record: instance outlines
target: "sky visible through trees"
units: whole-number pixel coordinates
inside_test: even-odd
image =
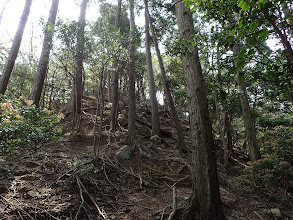
[[[28,20],[23,37],[23,41],[22,48],[27,50],[31,47],[30,43],[32,36],[34,46],[40,45],[42,41],[42,27],[46,22],[46,21],[50,7],[51,1],[43,0],[36,0],[38,1],[33,1],[30,14]],[[0,35],[1,39],[5,41],[9,41],[13,39],[25,1],[23,0],[10,0],[7,4],[5,8],[0,26]],[[79,6],[75,0],[62,0],[59,5],[58,16],[63,19],[74,20],[78,20],[79,10]],[[99,4],[95,3],[91,3],[91,7],[88,8],[87,11],[86,19],[90,21],[95,21],[100,16],[99,9]],[[6,0],[0,0],[0,11],[2,9]],[[117,1],[111,0],[106,1],[113,4]]]

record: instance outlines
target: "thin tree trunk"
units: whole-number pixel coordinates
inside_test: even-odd
[[[48,109],[50,109],[51,111],[52,107],[53,95],[54,88],[54,85],[55,81],[54,83],[55,79],[54,81],[55,78],[56,70],[55,70],[52,76],[52,80],[53,79],[50,87],[50,91],[49,100]]]
[[[136,128],[135,123],[136,119],[136,115],[135,84],[136,80],[135,71],[135,56],[136,52],[135,45],[135,30],[134,9],[134,0],[129,0],[130,4],[130,54],[129,75],[129,83],[128,87],[129,95],[129,101],[128,106],[129,110],[128,111],[128,140],[131,145],[135,145],[136,137]]]
[[[147,66],[149,83],[150,98],[151,106],[152,118],[151,116],[152,126],[152,135],[160,135],[160,122],[159,118],[158,105],[156,95],[155,83],[154,78],[152,61],[151,48],[151,41],[149,33],[149,22],[147,10],[148,10],[148,0],[144,0],[145,8],[145,30],[146,40],[145,44],[146,48]]]
[[[39,106],[39,103],[42,92],[43,87],[47,69],[49,62],[50,51],[51,51],[53,44],[52,44],[54,33],[54,28],[58,9],[59,1],[60,0],[52,0],[52,3],[48,19],[47,25],[46,25],[44,38],[42,51],[41,54],[35,79],[31,95],[31,98],[36,106]]]
[[[163,80],[164,86],[165,95],[170,108],[171,112],[175,125],[178,137],[177,145],[177,149],[182,152],[186,152],[189,151],[186,146],[184,138],[184,135],[180,121],[175,107],[173,99],[171,95],[170,86],[167,77],[165,69],[161,55],[156,35],[155,29],[152,22],[148,8],[146,8],[146,11],[148,19],[150,24],[150,28],[152,33],[152,37],[156,52],[159,63],[160,68]]]
[[[0,26],[1,24],[1,23],[4,11],[5,11],[6,6],[10,0],[6,0],[6,2],[4,4],[0,13]]]
[[[84,35],[85,23],[86,8],[87,6],[88,0],[83,0],[80,7],[80,13],[78,25],[77,42],[76,60],[75,63],[75,72],[74,83],[73,94],[74,98],[73,101],[74,119],[77,126],[79,122],[80,122],[82,109],[82,95],[83,91],[82,90],[83,84],[82,75],[83,69],[84,47],[85,39]]]
[[[95,157],[99,154],[100,150],[100,144],[102,132],[103,121],[104,103],[104,90],[105,86],[104,81],[104,64],[101,69],[102,69],[99,80],[99,88],[97,96],[97,104],[95,120],[93,129],[94,139],[93,143],[94,153],[94,157]],[[97,139],[96,130],[97,124],[98,114],[100,114],[100,124],[98,132],[98,141]]]
[[[112,96],[111,81],[111,73],[109,70],[107,73],[107,94],[108,100],[109,102],[112,100]]]
[[[14,67],[15,62],[17,57],[21,42],[28,16],[29,16],[32,0],[26,0],[22,16],[21,16],[17,31],[14,38],[12,46],[9,53],[8,59],[5,65],[3,73],[1,76],[0,81],[0,94],[4,94],[7,88],[8,83],[12,72]]]
[[[112,98],[111,119],[111,131],[114,132],[116,131],[117,125],[117,120],[119,104],[118,100],[119,94],[119,89],[118,84],[119,74],[120,68],[118,67],[119,65],[119,61],[117,57],[114,62],[114,73],[112,81],[112,93],[113,91]],[[122,0],[118,0],[117,12],[116,17],[116,22],[115,26],[117,31],[120,29],[121,23],[121,10]]]
[[[257,140],[256,135],[256,130],[253,121],[251,110],[249,106],[249,102],[247,93],[245,80],[244,80],[240,82],[239,81],[238,85],[240,93],[240,99],[243,113],[245,130],[246,137],[246,141],[248,148],[250,159],[253,162],[261,158],[261,157]],[[239,46],[236,42],[233,49],[234,56],[235,60],[238,57],[239,50]],[[241,70],[239,68],[237,71],[237,75],[241,74]],[[235,66],[237,65],[236,60],[235,62]]]
[[[44,109],[45,107],[45,98],[46,94],[47,82],[47,75],[46,73],[44,84],[44,88],[42,92],[42,97],[41,101],[42,99],[41,105],[41,109]]]
[[[226,112],[225,115],[224,114],[223,118],[221,118],[221,114],[219,106],[218,98],[217,97],[215,81],[214,76],[213,77],[213,93],[215,106],[216,110],[217,120],[218,120],[219,132],[221,140],[221,142],[224,154],[223,155],[224,163],[224,167],[227,168],[228,166],[228,154],[227,147],[225,139],[225,118]]]
[[[190,130],[193,154],[192,161],[192,183],[193,181],[192,193],[189,206],[183,219],[193,219],[216,220],[220,220],[225,219],[221,210],[221,205],[218,180],[217,170],[214,152],[214,139],[210,119],[207,99],[205,91],[204,80],[200,62],[196,45],[191,44],[193,51],[182,53],[181,58],[185,77],[188,100],[191,131]],[[182,0],[176,2],[175,6],[179,32],[181,38],[184,43],[193,42],[195,33],[192,16],[190,9],[186,7]]]
[[[286,32],[281,30],[277,25],[275,21],[273,20],[272,16],[270,16],[267,10],[263,7],[262,6],[261,10],[263,13],[265,17],[270,23],[278,35],[283,45],[283,46],[287,52],[287,56],[289,61],[290,59],[292,63],[293,61],[293,50],[291,44],[286,35]]]
[[[225,126],[227,127],[225,127],[227,134],[227,148],[228,152],[233,152],[232,132],[231,117],[231,115],[229,118],[229,112],[227,112],[225,119]]]

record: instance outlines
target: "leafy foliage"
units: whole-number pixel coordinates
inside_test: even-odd
[[[92,160],[84,159],[80,159],[74,158],[72,161],[68,162],[68,167],[72,169],[75,172],[81,175],[92,174],[94,171],[94,163],[93,165]]]
[[[264,115],[259,118],[258,122],[260,126],[266,128],[270,128],[270,129],[274,127],[279,125],[288,126],[292,125],[292,119],[284,115],[280,115],[273,117],[270,115]]]
[[[293,179],[293,127],[277,126],[272,130],[268,130],[265,134],[263,140],[264,141],[263,148],[265,154],[264,158],[255,162],[250,165],[252,166],[245,170],[246,174],[248,174],[244,177],[253,182],[258,186],[262,187],[267,186],[271,184],[277,186],[283,186],[286,190]]]
[[[273,129],[274,130],[269,130],[265,133],[264,142],[264,149],[267,155],[271,155],[279,159],[284,161],[288,161],[292,166],[293,162],[293,127],[278,126]]]
[[[42,110],[22,100],[18,99],[11,100],[5,96],[1,96],[0,99],[0,144],[0,154],[7,156],[15,156],[18,150],[26,147],[27,149],[32,150],[36,150],[39,144],[45,143],[57,137],[61,134],[61,129],[56,126],[62,116],[56,115],[51,114],[48,110]]]

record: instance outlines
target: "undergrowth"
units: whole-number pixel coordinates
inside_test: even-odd
[[[244,175],[241,176],[240,180],[244,183],[248,184],[252,184],[258,187],[268,187],[272,186],[277,187],[281,187],[285,190],[287,190],[293,180],[293,127],[288,127],[280,125],[282,126],[277,126],[272,129],[266,131],[262,140],[263,144],[263,158],[259,160],[252,163],[250,167],[244,170]]]
[[[25,101],[21,99],[11,99],[5,96],[1,96],[0,99],[0,155],[3,155],[7,157],[14,157],[20,149],[26,149],[36,151],[39,146],[61,135],[61,129],[57,125],[63,115],[54,114],[49,111],[45,109],[41,109],[37,108],[33,105],[31,101]]]

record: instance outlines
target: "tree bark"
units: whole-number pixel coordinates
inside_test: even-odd
[[[119,90],[118,83],[120,67],[119,69],[118,65],[119,67],[119,62],[118,57],[116,57],[114,63],[114,73],[112,81],[112,98],[111,117],[111,131],[114,132],[116,131],[117,125],[117,121],[119,102],[118,104]],[[115,26],[117,31],[120,31],[121,21],[121,10],[122,0],[118,0],[117,12],[116,17]]]
[[[83,82],[82,78],[83,70],[84,48],[85,39],[84,35],[85,23],[85,19],[86,11],[88,0],[83,0],[81,3],[80,9],[80,13],[78,25],[77,40],[75,67],[75,72],[73,94],[73,106],[74,118],[75,122],[77,122],[81,115],[82,109],[82,104]]]
[[[256,136],[256,130],[253,122],[251,110],[250,110],[248,97],[246,89],[246,83],[244,79],[243,81],[239,82],[238,85],[240,93],[240,98],[243,114],[244,119],[244,123],[246,138],[246,142],[248,147],[249,155],[251,161],[255,161],[261,158],[261,157]],[[239,51],[239,46],[236,42],[233,49],[233,52],[235,60],[237,59]],[[241,70],[239,68],[237,71],[237,75],[241,74]],[[237,66],[237,61],[235,61],[235,66]]]
[[[58,9],[59,1],[60,0],[52,0],[52,3],[49,15],[47,24],[45,30],[44,40],[41,54],[35,79],[31,95],[31,99],[32,99],[34,104],[38,107],[43,87],[47,69],[49,62],[50,51],[51,51],[53,44],[52,44],[54,33],[54,28]]]
[[[129,83],[128,87],[129,95],[128,109],[129,107],[128,116],[128,140],[131,145],[134,145],[136,140],[136,128],[135,124],[136,118],[136,110],[135,89],[135,84],[136,80],[135,69],[135,57],[136,53],[135,44],[135,30],[134,9],[134,0],[129,0],[130,4],[130,54],[129,75]]]
[[[221,118],[221,114],[218,100],[216,91],[216,87],[215,83],[214,74],[212,79],[213,81],[213,92],[214,100],[216,111],[217,119],[218,121],[219,131],[221,142],[221,143],[223,150],[224,167],[227,168],[228,166],[228,153],[227,146],[225,138],[225,132],[226,134],[225,127],[225,118],[227,113],[224,111],[225,112],[223,118]]]
[[[1,76],[0,81],[0,93],[4,95],[5,91],[6,91],[9,80],[14,67],[15,62],[17,57],[21,42],[28,16],[29,16],[32,0],[26,0],[26,1],[22,15],[20,19],[17,31],[14,38],[12,46],[9,53],[8,59],[5,65],[3,73]]]
[[[165,96],[169,105],[174,122],[176,129],[178,137],[177,145],[177,149],[182,152],[184,152],[188,151],[185,144],[184,135],[180,121],[175,107],[173,99],[171,95],[170,86],[167,77],[165,69],[161,55],[156,35],[155,29],[152,22],[148,8],[149,7],[146,7],[146,11],[150,26],[151,31],[152,33],[152,37],[156,52],[162,76],[164,85]]]
[[[203,75],[197,49],[197,46],[192,44],[187,46],[191,49],[187,51],[183,51],[181,56],[186,85],[189,107],[189,111],[191,131],[190,130],[193,154],[192,161],[192,180],[193,184],[192,189],[192,193],[189,206],[186,211],[184,219],[222,220],[224,217],[221,209],[221,205],[218,180],[217,170],[214,152],[214,139],[209,114],[208,104],[206,96]],[[180,37],[185,43],[194,42],[195,29],[193,23],[192,14],[189,8],[186,7],[182,0],[175,3],[177,21]]]
[[[145,8],[145,30],[146,40],[145,44],[146,48],[147,66],[148,73],[149,87],[150,94],[151,110],[152,114],[151,118],[152,124],[152,135],[160,135],[160,122],[159,118],[158,105],[156,95],[155,83],[154,78],[152,61],[151,48],[151,41],[149,33],[149,22],[147,10],[148,10],[148,0],[144,0]]]

